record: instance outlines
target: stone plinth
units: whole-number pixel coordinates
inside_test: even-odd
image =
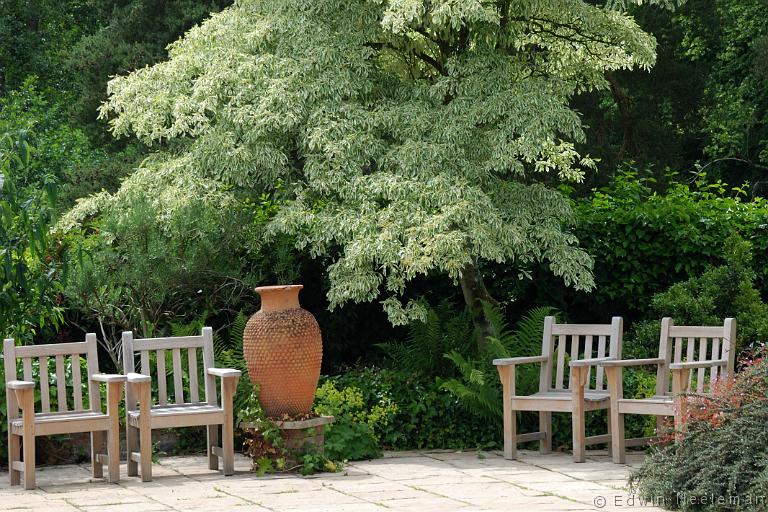
[[[271,421],[273,425],[279,428],[282,436],[285,442],[285,446],[290,455],[288,461],[289,464],[295,464],[300,456],[310,450],[314,453],[321,455],[324,453],[324,434],[325,426],[334,422],[334,416],[320,416],[306,420],[294,421]],[[258,433],[260,429],[258,424],[243,422],[239,426],[243,429],[253,429]]]

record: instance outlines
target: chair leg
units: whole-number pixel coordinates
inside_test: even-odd
[[[574,462],[581,463],[585,462],[585,415],[582,404],[574,403],[574,409],[572,413],[572,432],[573,452]]]
[[[586,440],[585,431],[585,418],[584,393],[587,377],[587,372],[588,368],[584,367],[571,367],[572,393],[572,439],[574,462],[585,462],[585,444]]]
[[[234,414],[232,397],[235,391],[237,383],[237,379],[225,379],[222,383],[222,403],[224,411],[224,420],[222,424],[222,456],[223,472],[226,477],[234,474]]]
[[[117,483],[120,479],[120,451],[119,440],[120,438],[118,426],[114,426],[107,432],[107,453],[109,461],[108,462],[108,483]]]
[[[21,438],[22,446],[24,481],[24,489],[31,490],[35,488],[35,424],[34,401],[34,395],[31,389],[14,390],[19,405],[22,412],[22,436]],[[9,443],[9,454],[15,455],[18,460],[18,448]],[[11,476],[12,481],[15,477]],[[18,444],[18,437],[16,441]]]
[[[148,424],[139,426],[139,441],[141,470],[141,478],[143,482],[148,482],[152,480],[152,450],[151,429]],[[141,422],[144,415],[140,416],[140,424]],[[146,418],[147,424],[150,418]]]
[[[234,433],[231,423],[228,427],[225,423],[222,427],[222,456],[223,472],[225,476],[230,476],[234,474]]]
[[[672,372],[672,390],[674,397],[675,408],[674,417],[675,441],[679,441],[683,438],[687,413],[687,399],[685,395],[689,380],[690,374],[690,369],[675,371]]]
[[[512,409],[510,401],[505,401],[503,407],[503,426],[504,448],[504,459],[516,459],[517,455],[516,417],[516,411]]]
[[[35,478],[35,436],[33,430],[34,426],[31,421],[28,427],[27,422],[26,421],[24,425],[23,447],[24,483],[24,488],[27,490],[35,489],[36,485]]]
[[[218,425],[207,425],[207,431],[208,459],[209,469],[214,470],[219,470],[219,458],[214,452],[212,448],[218,446],[219,436],[218,429]]]
[[[8,432],[8,461],[10,485],[12,486],[21,484],[20,480],[21,472],[13,469],[13,462],[21,460],[21,437]]]
[[[624,432],[624,415],[619,413],[615,408],[611,408],[610,414],[611,430],[612,435],[611,440],[611,453],[613,462],[622,464],[625,463],[626,455]]]
[[[108,476],[109,483],[117,483],[120,478],[120,448],[119,444],[120,436],[120,419],[118,407],[120,400],[122,383],[108,383],[107,390],[107,413],[109,417],[109,429],[107,433]]]
[[[8,432],[8,461],[10,485],[12,486],[21,484],[20,480],[21,472],[13,469],[13,462],[21,460],[21,441],[20,436]]]
[[[547,411],[539,411],[539,429],[544,435],[543,439],[540,442],[540,454],[547,454],[551,452],[552,441],[551,437],[552,429],[552,413]]]
[[[609,437],[609,440],[607,444],[607,452],[609,457],[613,456],[612,455],[612,431],[610,413],[610,408],[607,412],[607,433]]]
[[[500,377],[502,388],[502,405],[503,423],[504,459],[515,459],[517,455],[516,416],[516,411],[513,410],[511,401],[515,391],[515,367],[512,365],[501,365],[496,367]]]
[[[620,367],[609,367],[605,369],[609,393],[610,391],[609,427],[611,435],[611,444],[610,451],[612,459],[614,463],[624,463],[626,458],[625,449],[624,415],[619,412],[619,401],[623,395],[622,370]]]
[[[97,454],[102,453],[103,447],[103,431],[95,431],[91,433],[91,447],[92,469],[92,478],[103,478],[103,464],[97,459]]]
[[[132,454],[139,446],[139,434],[138,429],[127,424],[126,431],[127,463],[127,476],[138,476],[138,463],[132,459]]]
[[[143,382],[138,387],[139,409],[138,421],[139,443],[141,481],[147,482],[152,480],[152,447],[151,400],[151,391],[149,382]]]

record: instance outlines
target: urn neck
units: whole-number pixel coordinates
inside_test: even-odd
[[[277,286],[269,286],[257,287],[255,290],[261,295],[261,311],[266,312],[300,308],[298,293],[303,287],[303,285],[279,285]]]

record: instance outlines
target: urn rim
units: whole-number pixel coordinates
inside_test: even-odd
[[[294,290],[299,290],[303,289],[304,285],[300,284],[294,284],[290,285],[276,285],[260,286],[255,288],[256,293],[277,291],[283,290],[285,291]]]

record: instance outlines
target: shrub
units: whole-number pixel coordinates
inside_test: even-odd
[[[330,459],[357,460],[378,457],[381,453],[379,432],[387,425],[398,408],[387,394],[383,393],[378,395],[374,401],[365,401],[361,388],[355,385],[337,386],[333,379],[325,381],[316,391],[314,410],[317,414],[334,416],[335,422],[326,428],[325,447]]]
[[[755,276],[752,266],[752,245],[735,234],[725,241],[722,253],[726,263],[721,266],[709,269],[701,275],[673,285],[665,291],[654,295],[650,302],[652,310],[658,317],[671,316],[678,325],[721,325],[725,317],[735,317],[737,321],[737,348],[742,348],[760,340],[768,338],[768,305],[762,302],[760,295],[753,285]],[[629,338],[637,343],[626,345],[625,354],[640,357],[653,357],[657,354],[660,324],[658,320],[640,322],[633,327],[633,333]]]
[[[54,257],[56,249],[49,233],[56,188],[55,180],[49,176],[41,178],[42,182],[29,183],[32,172],[34,148],[30,144],[26,133],[20,131],[10,134],[0,134],[0,248],[0,338],[11,337],[24,343],[30,343],[41,328],[58,325],[63,317],[59,299],[61,270]]]
[[[363,451],[359,448],[344,448],[345,443],[361,442],[370,457],[379,454],[382,448],[398,450],[441,448],[459,449],[496,448],[500,446],[501,432],[496,426],[465,408],[456,397],[441,387],[436,380],[404,371],[369,367],[350,369],[337,377],[324,378],[324,383],[317,392],[315,411],[333,415],[334,410],[350,411],[343,415],[345,425],[340,433],[333,432],[340,427],[339,416],[336,422],[328,428],[326,436],[326,449],[338,440],[338,453],[351,460],[350,450]],[[328,452],[329,457],[333,458],[334,452]]]
[[[626,316],[644,317],[650,312],[650,297],[666,289],[670,282],[677,282],[701,274],[710,266],[724,263],[724,255],[721,250],[726,239],[735,232],[752,241],[756,264],[758,289],[765,291],[768,277],[768,202],[761,198],[748,201],[742,199],[743,190],[729,187],[721,182],[709,183],[703,174],[692,184],[672,183],[663,195],[656,192],[657,185],[654,180],[641,177],[637,171],[631,169],[618,174],[610,186],[595,191],[591,197],[576,201],[575,209],[578,220],[576,235],[582,247],[595,258],[595,292],[564,297],[564,306],[571,306],[571,310],[600,311],[609,316],[620,311]]]
[[[765,510],[768,487],[768,431],[765,427],[768,422],[768,364],[757,357],[754,363],[729,381],[722,381],[716,386],[714,395],[708,397],[690,396],[686,432],[678,443],[670,442],[656,450],[631,477],[631,486],[643,497],[661,502],[669,508],[684,510]]]
[[[277,279],[266,262],[271,258],[269,249],[257,250],[247,240],[258,235],[268,216],[276,207],[267,197],[259,204],[238,196],[225,187],[211,186],[205,179],[189,176],[179,177],[141,168],[127,180],[118,194],[101,193],[84,200],[59,220],[56,233],[65,239],[71,249],[68,253],[70,272],[64,295],[72,317],[79,316],[80,324],[103,326],[105,337],[114,348],[119,344],[120,330],[137,330],[145,337],[153,335],[152,329],[165,330],[171,321],[184,321],[199,316],[201,311],[236,311],[251,300],[253,284],[268,279]],[[239,223],[238,230],[230,227]]]
[[[50,89],[41,89],[36,78],[31,76],[19,88],[0,98],[0,134],[23,132],[34,147],[34,159],[30,163],[25,174],[25,185],[40,186],[51,176],[66,185],[69,174],[77,171],[78,167],[89,164],[103,157],[98,151],[93,150],[87,137],[82,131],[67,124],[64,101],[56,101],[57,93]],[[99,187],[98,183],[88,184],[93,187]]]

